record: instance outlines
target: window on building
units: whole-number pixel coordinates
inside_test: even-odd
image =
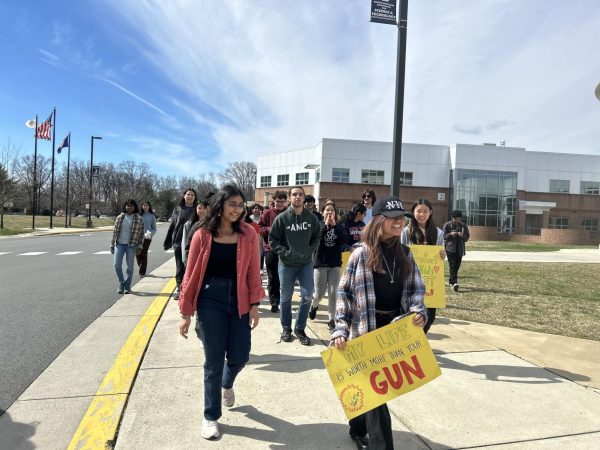
[[[260,181],[260,187],[270,187],[272,178],[271,176],[261,176]]]
[[[332,182],[336,182],[349,183],[349,174],[350,170],[345,168],[332,168]]]
[[[568,227],[568,218],[564,217],[550,217],[549,224],[549,228],[552,229],[567,229]]]
[[[361,183],[368,184],[384,184],[384,170],[362,170],[361,179]]]
[[[413,184],[413,173],[411,172],[400,172],[400,177],[399,175],[400,181],[400,185],[403,186],[412,186]]]
[[[463,221],[469,225],[495,227],[502,233],[515,233],[516,215],[516,198],[517,172],[511,172],[465,169],[457,169],[451,173],[451,183],[453,190],[451,202],[452,208],[461,210],[463,214]]]
[[[600,182],[588,181],[581,181],[580,189],[580,193],[583,194],[600,195]]]
[[[296,185],[307,185],[309,182],[309,174],[308,172],[305,172],[301,173],[297,173],[296,176]]]
[[[599,220],[598,219],[588,218],[584,218],[581,225],[583,229],[590,231],[597,232],[598,230],[598,224]]]
[[[551,179],[550,181],[549,188],[549,192],[554,193],[569,193],[570,191],[570,180],[565,180]]]
[[[286,175],[277,175],[277,186],[288,186],[289,184],[289,174],[284,174]]]
[[[320,181],[320,173],[321,175],[320,169],[317,169],[315,172],[315,183],[319,183]]]

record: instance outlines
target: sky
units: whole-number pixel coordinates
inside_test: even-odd
[[[21,153],[33,153],[33,132],[23,124],[37,114],[42,122],[56,106],[56,144],[72,132],[72,158],[89,161],[90,135],[103,137],[94,144],[94,162],[146,162],[157,175],[194,176],[219,171],[232,161],[255,161],[256,155],[315,146],[322,138],[392,141],[396,70],[397,27],[369,22],[370,0],[53,0],[0,0],[0,59],[0,146],[10,142],[21,147]],[[600,104],[593,92],[600,79],[600,9],[596,0],[409,0],[403,142],[442,144],[496,142],[529,150],[600,155]],[[51,143],[41,140],[39,152],[50,157]]]

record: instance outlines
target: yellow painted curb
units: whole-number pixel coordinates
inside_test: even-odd
[[[176,284],[173,277],[165,286],[146,311],[119,352],[113,365],[107,373],[71,441],[68,447],[69,450],[78,449],[101,449],[112,448],[123,410],[149,341]]]

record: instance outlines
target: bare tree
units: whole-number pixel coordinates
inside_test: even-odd
[[[13,144],[9,138],[6,144],[3,145],[0,154],[0,228],[4,228],[4,209],[14,207],[18,191],[18,185],[14,177],[14,171],[21,146]]]
[[[254,199],[254,194],[256,182],[256,165],[252,162],[243,161],[241,162],[231,162],[225,170],[219,174],[219,178],[221,185],[232,184],[239,188],[243,193],[246,199],[250,200]]]

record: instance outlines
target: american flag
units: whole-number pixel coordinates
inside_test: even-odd
[[[53,113],[51,113],[47,120],[40,124],[37,129],[36,136],[39,139],[51,140],[50,131],[51,131],[52,123],[52,119]]]

